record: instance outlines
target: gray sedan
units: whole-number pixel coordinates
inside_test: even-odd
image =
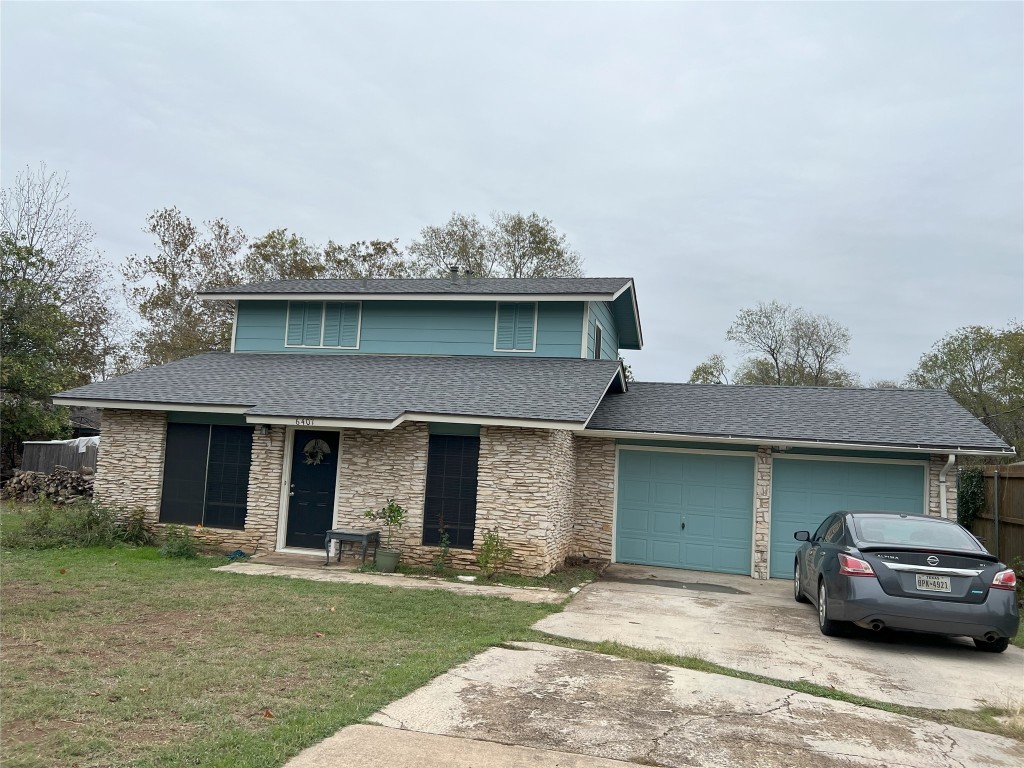
[[[973,638],[978,649],[995,652],[1005,651],[1020,622],[1014,571],[987,552],[972,534],[954,522],[917,515],[882,512],[839,512],[830,515],[812,536],[808,531],[798,531],[793,536],[802,543],[797,551],[794,566],[794,596],[797,601],[816,603],[820,631],[827,636],[837,634],[845,621],[877,631],[885,628]]]

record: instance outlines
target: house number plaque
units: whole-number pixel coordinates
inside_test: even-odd
[[[298,426],[314,426],[314,419],[310,418],[304,418],[300,417],[295,419],[295,424]]]

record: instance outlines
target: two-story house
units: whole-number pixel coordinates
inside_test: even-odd
[[[321,553],[326,529],[365,526],[364,512],[393,497],[410,512],[399,542],[406,562],[430,562],[442,530],[448,533],[457,565],[471,566],[484,531],[497,527],[516,553],[513,566],[525,574],[544,574],[572,556],[783,578],[792,574],[795,529],[812,529],[838,508],[876,508],[955,517],[954,459],[960,454],[1004,454],[1012,450],[947,395],[938,391],[760,387],[626,382],[618,351],[643,348],[635,285],[629,278],[489,279],[455,276],[437,279],[291,280],[209,290],[203,299],[233,302],[236,311],[230,352],[208,353],[60,393],[55,403],[103,408],[96,497],[107,504],[143,508],[151,523],[192,525],[203,540],[234,548]]]

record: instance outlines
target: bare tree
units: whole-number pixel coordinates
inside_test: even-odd
[[[35,170],[28,166],[18,174],[12,187],[0,192],[0,231],[8,234],[18,246],[41,256],[10,265],[12,278],[34,286],[75,323],[75,343],[69,353],[72,357],[71,363],[84,380],[101,377],[107,372],[111,359],[117,354],[122,340],[123,321],[116,308],[111,271],[100,253],[93,248],[94,232],[89,224],[81,220],[70,204],[70,192],[67,174],[50,171],[43,162]]]
[[[848,352],[851,335],[846,327],[825,315],[809,313],[801,308],[771,300],[741,311],[727,331],[726,339],[737,344],[746,356],[735,370],[734,381],[739,384],[802,385],[825,386],[857,386],[857,377],[841,365],[841,360]],[[695,369],[692,375],[707,380],[726,380],[724,360],[717,354]]]

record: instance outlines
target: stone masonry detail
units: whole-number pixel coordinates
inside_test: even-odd
[[[614,480],[616,469],[616,447],[614,439],[577,435],[575,439],[576,449],[576,473],[574,498],[572,506],[572,524],[573,532],[569,554],[610,561],[612,553],[614,498]]]
[[[756,454],[754,502],[753,578],[758,579],[769,579],[768,563],[771,519],[771,496],[773,461],[771,446],[759,446]]]
[[[157,523],[161,498],[166,427],[166,412],[158,411],[103,409],[101,420],[101,435],[94,486],[96,500],[101,503],[126,510],[142,508],[149,523]]]
[[[286,437],[285,427],[280,425],[270,426],[269,435],[261,435],[259,429],[254,429],[247,501],[245,532],[253,537],[254,544],[258,544],[261,552],[276,550],[281,499]]]

